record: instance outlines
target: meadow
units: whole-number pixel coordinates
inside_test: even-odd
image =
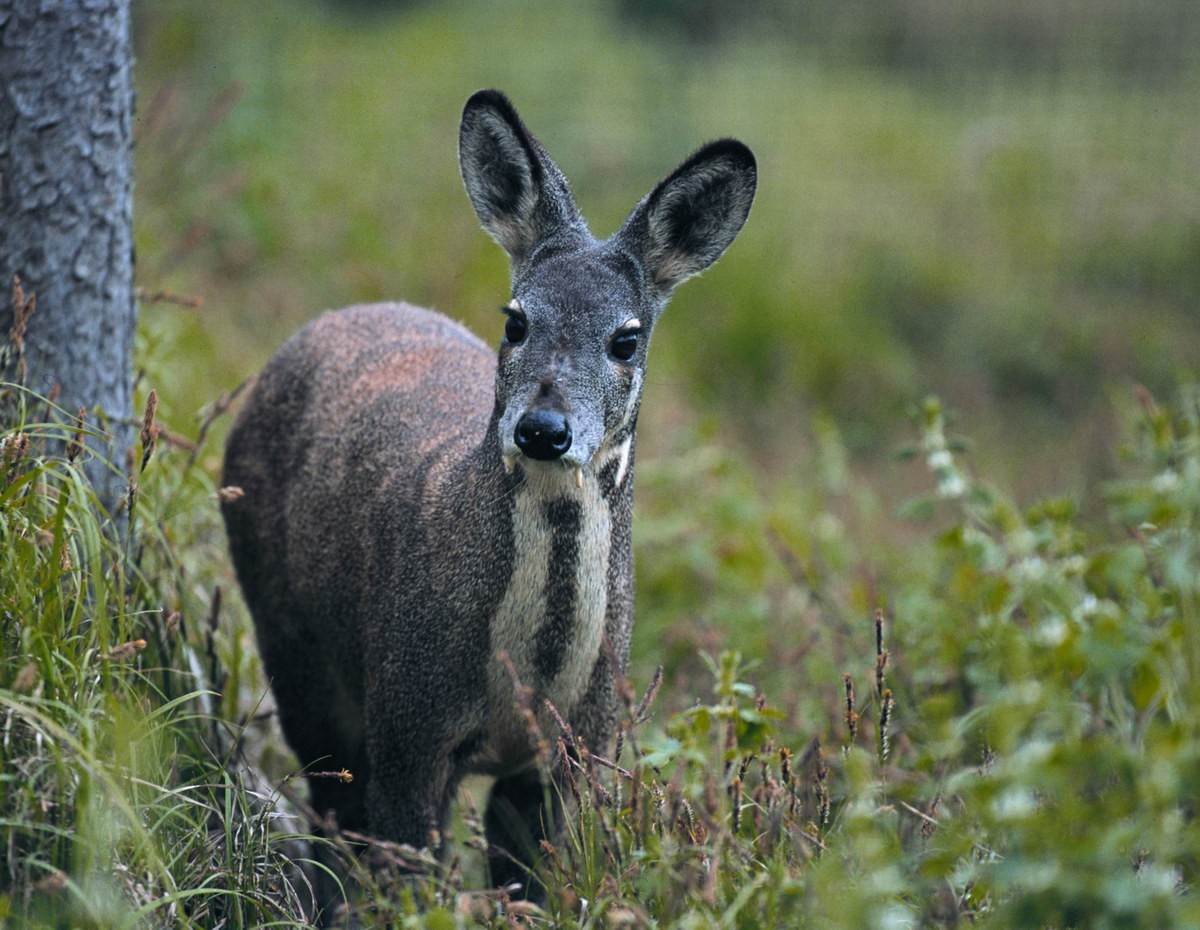
[[[737,29],[710,29],[725,7],[701,2],[681,31],[677,5],[619,4],[160,1],[135,5],[139,92],[136,231],[143,304],[136,364],[141,404],[155,391],[122,522],[104,514],[77,465],[97,440],[53,423],[45,400],[8,386],[23,412],[0,432],[0,918],[15,927],[297,926],[307,892],[302,787],[279,734],[216,514],[221,442],[239,386],[293,328],[330,306],[402,297],[459,317],[490,342],[499,338],[508,277],[502,252],[479,230],[458,178],[454,139],[462,102],[478,86],[502,87],[563,167],[597,233],[616,228],[641,192],[705,139],[739,136],[760,158],[760,194],[745,232],[720,264],[677,294],[654,341],[637,470],[638,618],[620,751],[570,773],[580,823],[545,862],[550,899],[539,913],[482,893],[477,809],[486,786],[467,787],[449,863],[378,843],[359,904],[363,926],[1160,928],[1198,926],[1200,758],[1200,394],[1194,386],[1200,300],[1200,72],[1179,7],[1103,5],[1085,44],[1067,42],[1074,20],[1045,21],[1036,5],[981,3],[978,22],[931,16],[938,4],[899,3],[908,19],[801,15],[763,0]],[[76,458],[55,453],[54,438],[76,439]]]

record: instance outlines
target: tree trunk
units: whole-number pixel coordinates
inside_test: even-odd
[[[58,403],[71,414],[86,406],[89,425],[102,427],[113,437],[110,445],[90,451],[111,461],[123,473],[133,437],[131,356],[137,309],[133,289],[131,127],[133,103],[129,0],[0,0],[0,343],[8,342],[14,323],[14,309],[8,298],[14,275],[19,275],[25,293],[36,293],[36,307],[24,338],[24,383],[42,395],[58,394]],[[102,500],[110,507],[121,497],[126,481],[95,457],[87,467]],[[19,373],[12,351],[2,377],[12,381]]]

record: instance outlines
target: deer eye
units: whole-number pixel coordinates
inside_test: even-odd
[[[515,301],[503,309],[507,316],[505,327],[505,340],[510,344],[520,344],[527,336],[528,324],[526,317]]]
[[[610,351],[614,358],[620,361],[630,361],[636,353],[640,331],[636,329],[623,329],[613,336],[610,347]]]

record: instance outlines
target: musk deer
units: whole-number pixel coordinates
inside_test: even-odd
[[[615,235],[599,241],[589,232],[562,173],[499,91],[481,91],[469,98],[462,116],[458,149],[466,191],[483,226],[511,259],[512,283],[498,355],[462,326],[436,313],[405,304],[357,306],[323,315],[292,337],[263,369],[229,436],[223,481],[245,492],[223,506],[234,563],[252,614],[284,734],[305,767],[350,769],[354,782],[309,779],[313,806],[335,812],[338,825],[418,847],[437,844],[456,785],[469,772],[496,776],[485,817],[494,882],[529,882],[526,868],[548,826],[535,750],[515,695],[514,676],[531,689],[537,714],[549,700],[588,747],[604,752],[616,726],[615,682],[628,657],[633,611],[632,517],[634,438],[651,332],[674,286],[714,263],[741,230],[756,189],[756,161],[747,146],[729,138],[701,147],[646,196]]]

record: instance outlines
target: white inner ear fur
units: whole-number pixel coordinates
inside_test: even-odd
[[[754,189],[746,185],[742,176],[723,158],[698,166],[673,182],[662,193],[647,221],[651,244],[646,264],[653,269],[654,285],[660,289],[669,289],[711,265],[724,251],[736,236],[748,212]],[[705,197],[711,201],[702,214],[694,218],[691,225],[700,227],[699,234],[687,237],[699,245],[694,251],[684,251],[675,244],[681,240],[680,229],[667,219],[676,205],[694,201]]]
[[[532,247],[534,234],[529,225],[537,203],[537,197],[528,154],[509,124],[497,114],[487,111],[477,115],[478,123],[473,132],[476,142],[466,152],[473,170],[469,181],[473,200],[478,210],[482,203],[489,214],[481,217],[485,228],[510,256],[522,256]],[[497,214],[489,206],[490,197],[485,193],[492,185],[491,176],[497,164],[503,165],[505,170],[515,171],[521,178],[521,194],[512,211],[504,214]]]

